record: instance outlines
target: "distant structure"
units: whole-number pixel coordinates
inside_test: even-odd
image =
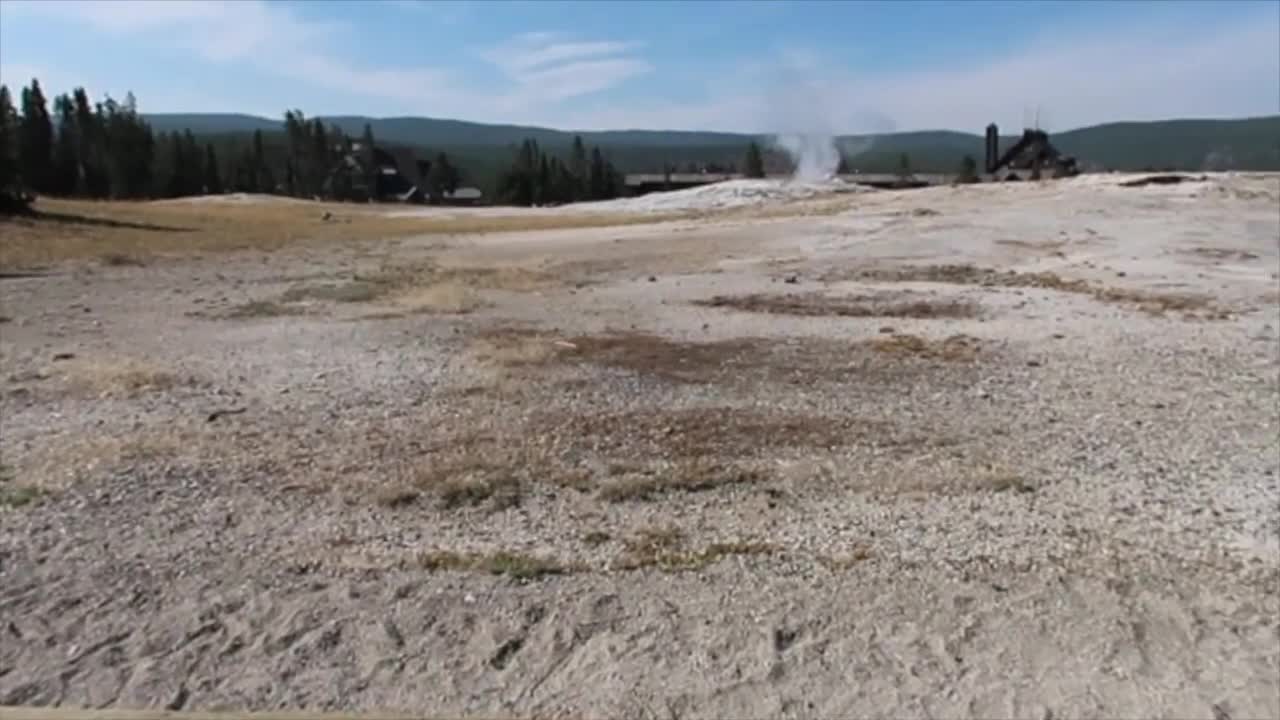
[[[986,127],[985,158],[985,173],[996,180],[1007,180],[1040,179],[1044,177],[1068,177],[1079,173],[1075,159],[1061,154],[1052,144],[1047,133],[1038,129],[1026,129],[1020,139],[1002,155],[999,150],[999,133],[997,125],[993,123]]]
[[[324,189],[329,196],[347,200],[394,201],[408,203],[425,203],[429,199],[423,190],[402,173],[394,155],[376,146],[371,149],[372,172],[367,172],[363,161],[364,149],[361,143],[353,143],[349,152],[342,154],[327,178]],[[444,193],[437,202],[448,205],[480,205],[483,200],[483,191],[474,187],[459,187],[455,191]],[[425,176],[430,167],[430,161],[417,160],[417,170],[420,176]]]

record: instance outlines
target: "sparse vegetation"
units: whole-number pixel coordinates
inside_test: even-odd
[[[7,482],[0,482],[0,509],[8,508],[15,509],[30,505],[38,501],[45,494],[38,486],[15,484]]]
[[[1099,286],[1082,279],[1066,279],[1053,272],[1027,273],[1010,270],[1004,272],[965,264],[906,267],[902,268],[857,270],[852,273],[836,271],[826,274],[822,279],[829,282],[850,279],[871,280],[881,282],[929,282],[976,285],[991,287],[1017,287],[1038,288],[1087,295],[1101,302],[1132,306],[1143,312],[1157,316],[1175,312],[1221,320],[1230,316],[1229,311],[1217,307],[1212,298],[1202,295],[1183,293],[1165,293],[1131,289]]]
[[[755,294],[738,296],[716,296],[708,300],[695,302],[695,304],[710,307],[725,307],[743,311],[801,316],[878,317],[895,317],[920,319],[937,318],[970,318],[979,315],[978,306],[973,302],[954,300],[942,301],[909,299],[901,294],[856,295],[843,297],[809,293],[778,295]]]
[[[145,267],[148,263],[144,258],[134,255],[121,252],[109,252],[102,255],[100,259],[103,264],[107,266],[122,267]]]
[[[82,392],[96,396],[114,395],[131,397],[154,391],[166,391],[185,384],[193,384],[195,380],[168,369],[141,360],[126,358],[78,358],[65,363],[66,378],[72,387]]]
[[[299,315],[305,313],[302,308],[268,300],[256,300],[240,304],[233,307],[217,316],[224,319],[242,319],[265,318]]]
[[[686,549],[686,536],[682,530],[668,527],[643,530],[624,540],[624,552],[616,568],[626,570],[653,568],[669,572],[701,570],[727,557],[771,554],[777,550],[773,545],[754,541],[714,542],[699,550]]]
[[[643,472],[612,479],[602,484],[598,495],[602,500],[613,503],[651,500],[666,494],[676,492],[704,492],[726,487],[764,482],[765,476],[757,471],[711,461],[696,460],[676,464],[668,469]]]
[[[492,553],[461,553],[445,550],[423,552],[417,560],[422,569],[430,571],[469,571],[503,575],[519,580],[532,580],[547,576],[566,574],[576,570],[572,567],[550,558],[507,551],[499,551]]]
[[[895,333],[869,341],[871,346],[879,352],[945,361],[971,361],[979,355],[981,343],[978,339],[963,335],[953,335],[939,341],[908,334]]]
[[[9,508],[18,508],[29,505],[35,502],[45,493],[41,487],[35,485],[16,483],[14,470],[8,465],[0,462],[0,509]]]

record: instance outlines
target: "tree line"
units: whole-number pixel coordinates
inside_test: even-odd
[[[156,133],[139,112],[132,92],[121,103],[108,96],[101,102],[92,102],[83,87],[53,98],[52,109],[38,79],[21,90],[17,104],[7,86],[0,85],[0,194],[13,200],[31,193],[98,199],[162,198],[230,192],[266,193],[345,200],[364,200],[376,195],[381,165],[393,162],[407,181],[417,184],[427,199],[439,199],[456,190],[465,177],[444,152],[422,160],[401,148],[379,148],[368,125],[358,140],[295,109],[285,112],[281,133],[225,134],[200,138],[189,130]]]
[[[611,199],[619,196],[623,188],[622,177],[612,163],[607,160],[599,147],[593,146],[589,153],[580,136],[575,136],[566,160],[541,149],[535,139],[527,139],[523,141],[510,168],[500,175],[498,187],[499,197],[510,204],[533,206]]]
[[[132,92],[119,101],[109,96],[95,103],[82,87],[50,99],[35,78],[15,98],[0,84],[0,200],[29,193],[100,199],[162,198],[230,192],[260,193],[359,201],[390,195],[381,169],[394,162],[401,178],[420,189],[423,199],[438,201],[457,191],[469,174],[444,153],[397,145],[379,146],[367,124],[359,137],[351,137],[341,128],[293,109],[284,113],[281,132],[223,133],[198,136],[189,129],[157,133],[140,113]],[[620,171],[600,147],[587,147],[578,135],[569,146],[550,153],[531,138],[512,148],[510,159],[470,158],[484,167],[471,182],[485,186],[495,201],[519,205],[557,204],[615,198],[626,190]],[[741,165],[745,175],[759,178],[778,161],[752,142]],[[734,171],[736,163],[711,164],[702,169]]]

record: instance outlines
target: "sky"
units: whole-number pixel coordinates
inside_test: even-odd
[[[421,116],[575,129],[673,129],[748,132],[865,133],[939,129],[979,132],[992,120],[1008,130],[1034,124],[1053,132],[1112,121],[1199,117],[1244,117],[1280,113],[1280,0],[1149,1],[1051,0],[928,2],[793,1],[701,2],[669,0],[568,2],[503,0],[207,1],[197,0],[0,0],[0,81],[15,89],[38,77],[48,96],[83,86],[96,98],[134,93],[143,112],[240,112],[276,118],[292,107],[311,115]]]

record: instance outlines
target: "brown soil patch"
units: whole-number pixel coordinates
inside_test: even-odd
[[[750,312],[803,316],[876,317],[894,317],[919,319],[942,318],[952,319],[977,317],[979,309],[975,303],[955,300],[942,301],[905,299],[901,294],[883,294],[836,297],[815,293],[778,295],[754,294],[738,296],[718,296],[693,304],[710,307],[725,307]]]
[[[878,352],[947,361],[972,361],[978,357],[982,341],[970,336],[962,335],[954,335],[942,340],[932,340],[913,335],[897,333],[871,340],[870,345]]]
[[[1202,247],[1196,247],[1184,252],[1202,257],[1218,261],[1226,261],[1231,260],[1244,262],[1243,261],[1255,260],[1260,257],[1256,254],[1245,250],[1226,248]]]
[[[1176,294],[1100,286],[1083,279],[1068,279],[1051,272],[1027,273],[1010,270],[1003,272],[967,264],[958,264],[879,269],[862,269],[854,271],[833,271],[822,277],[823,281],[866,280],[881,282],[928,282],[1003,287],[1037,288],[1088,295],[1101,302],[1132,306],[1143,312],[1157,316],[1172,312],[1180,312],[1210,319],[1221,319],[1230,316],[1230,312],[1217,306],[1209,296],[1181,293]]]
[[[620,370],[674,384],[737,384],[766,382],[793,385],[857,381],[866,387],[888,387],[893,383],[918,382],[938,367],[899,362],[882,352],[883,338],[872,341],[838,341],[816,338],[737,338],[706,342],[694,342],[638,332],[615,332],[598,335],[566,337],[530,329],[505,327],[482,331],[473,339],[470,354],[481,367],[497,370],[501,387],[513,387],[511,380],[526,382],[544,375],[535,375],[533,370],[581,365]],[[920,358],[943,360],[970,358],[976,354],[976,342],[967,339],[967,350],[954,340],[939,353],[917,348],[913,354]],[[482,393],[492,388],[475,388]]]

